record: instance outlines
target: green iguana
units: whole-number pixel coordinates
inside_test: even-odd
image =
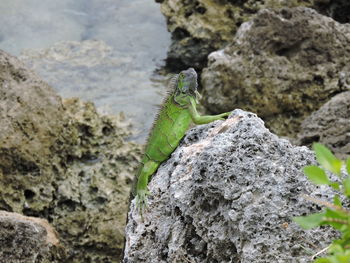
[[[146,187],[152,175],[154,174],[161,163],[166,160],[177,147],[180,141],[184,136],[189,127],[191,122],[198,124],[205,124],[217,120],[222,120],[230,114],[229,112],[211,116],[210,115],[200,116],[196,110],[196,106],[199,102],[200,95],[197,90],[197,72],[192,68],[182,71],[172,79],[172,85],[170,88],[168,96],[166,97],[154,122],[153,128],[151,129],[139,170],[137,174],[136,195],[136,204],[142,216],[142,212],[147,203],[147,197],[150,193]]]

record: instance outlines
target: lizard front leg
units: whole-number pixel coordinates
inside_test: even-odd
[[[197,111],[196,106],[196,102],[194,98],[190,97],[190,102],[191,102],[188,109],[191,116],[192,120],[195,124],[206,124],[216,120],[224,120],[224,117],[228,117],[231,113],[232,112],[228,112],[216,115],[207,115],[201,116]]]
[[[147,188],[148,183],[150,178],[156,171],[160,164],[161,163],[152,160],[148,160],[148,161],[144,163],[139,175],[138,178],[136,189],[136,205],[142,215],[143,208],[144,209],[147,205],[147,195],[149,195],[149,192]]]

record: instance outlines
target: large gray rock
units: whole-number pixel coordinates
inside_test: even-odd
[[[317,211],[321,208],[307,201],[301,196],[304,194],[314,196],[323,200],[331,200],[332,194],[329,190],[312,185],[302,173],[302,167],[315,162],[313,153],[305,147],[297,147],[269,132],[264,126],[264,122],[254,114],[239,110],[235,110],[228,120],[199,126],[189,131],[187,135],[168,161],[161,165],[149,184],[150,196],[147,210],[143,222],[135,207],[133,200],[126,230],[126,246],[124,262],[234,262],[248,263],[257,262],[261,263],[272,262],[310,262],[309,249],[315,252],[327,246],[334,235],[328,229],[305,231],[292,222],[292,217]]]
[[[0,50],[0,209],[48,219],[59,233],[61,244],[67,248],[67,260],[74,262],[119,262],[124,242],[124,231],[130,186],[138,163],[141,148],[137,145],[126,141],[122,138],[130,134],[126,128],[126,122],[122,120],[122,116],[103,116],[97,113],[93,103],[85,103],[77,99],[62,100],[52,89],[18,60]]]
[[[212,112],[221,112],[229,110],[232,106],[255,112],[263,119],[271,130],[280,135],[292,137],[296,135],[304,118],[308,116],[336,94],[349,88],[340,84],[339,79],[342,74],[349,71],[350,55],[350,26],[336,23],[333,19],[321,15],[312,9],[297,7],[299,8],[287,8],[276,11],[268,10],[262,10],[250,21],[242,25],[237,33],[233,43],[223,49],[210,54],[208,66],[203,72],[202,79],[204,104]]]
[[[298,143],[304,145],[309,145],[313,142],[320,142],[326,145],[341,158],[344,159],[350,156],[350,91],[347,91],[334,96],[330,101],[325,104],[317,111],[313,113],[307,118],[303,122],[301,126],[301,130],[298,136]]]

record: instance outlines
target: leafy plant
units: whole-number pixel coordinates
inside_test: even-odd
[[[329,225],[341,232],[341,238],[332,242],[328,249],[328,257],[315,259],[314,263],[350,263],[350,211],[344,208],[338,195],[336,195],[332,203],[327,202],[310,197],[305,198],[317,204],[325,205],[326,209],[322,212],[300,217],[293,218],[293,220],[305,229],[310,229],[314,227],[325,225]],[[313,143],[313,149],[315,152],[317,160],[321,167],[317,166],[306,166],[303,170],[308,179],[317,185],[328,185],[348,198],[350,198],[350,158],[348,158],[346,162],[337,159],[327,147],[319,143]],[[338,176],[340,182],[331,181],[327,175],[326,171],[330,172]],[[344,165],[347,174],[342,174],[341,170]]]

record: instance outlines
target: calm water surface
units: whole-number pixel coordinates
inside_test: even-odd
[[[163,77],[154,73],[155,69],[161,67],[166,56],[167,49],[170,44],[170,35],[167,31],[164,17],[160,13],[158,4],[151,0],[13,0],[9,1],[0,1],[0,48],[22,59],[28,66],[36,71],[41,77],[55,88],[62,97],[79,97],[85,100],[93,100],[99,109],[109,113],[116,113],[123,111],[133,122],[138,133],[133,139],[143,142],[156,112],[156,107],[161,101],[165,90]]]

